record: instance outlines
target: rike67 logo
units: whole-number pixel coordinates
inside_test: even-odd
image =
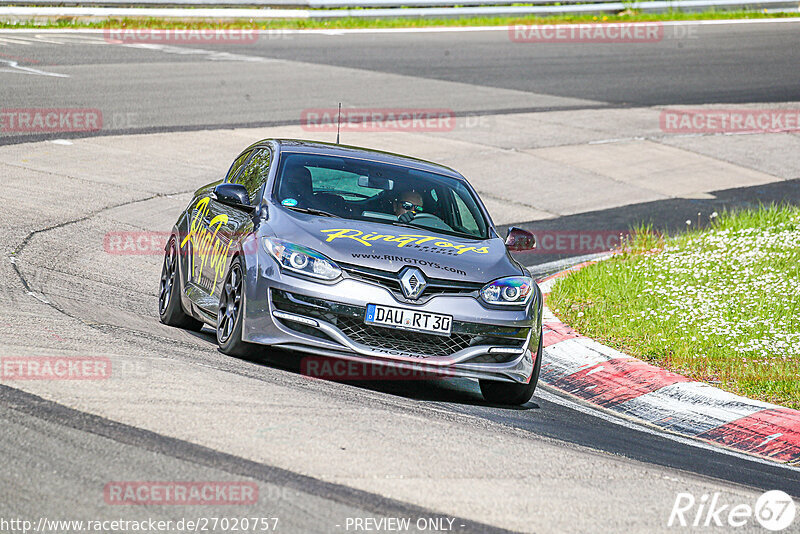
[[[698,499],[690,493],[678,493],[667,523],[667,527],[687,527],[692,529],[722,527],[726,529],[742,527],[748,525],[753,526],[753,520],[769,531],[782,531],[793,524],[796,514],[796,506],[791,496],[781,490],[772,490],[764,493],[757,499],[754,506],[746,503],[734,503],[724,502],[720,493],[704,494]]]

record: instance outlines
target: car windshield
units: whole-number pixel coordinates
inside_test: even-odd
[[[448,234],[478,239],[487,239],[488,225],[473,194],[461,181],[442,175],[401,166],[337,156],[299,153],[283,153],[274,190],[274,199],[286,208],[321,215],[423,228]]]

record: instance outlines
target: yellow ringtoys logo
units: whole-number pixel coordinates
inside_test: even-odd
[[[228,222],[228,216],[224,214],[217,215],[206,224],[204,222],[209,210],[210,197],[199,200],[195,207],[196,212],[191,222],[190,230],[181,243],[181,249],[190,241],[193,250],[200,260],[198,281],[202,281],[203,273],[207,263],[214,272],[214,281],[211,288],[215,288],[220,277],[225,276],[226,259],[231,243],[223,244],[222,240],[217,236],[221,227]]]
[[[455,254],[459,255],[468,252],[474,252],[478,254],[484,254],[488,253],[488,247],[477,247],[455,244],[437,237],[430,237],[421,235],[407,234],[396,235],[386,234],[367,233],[354,229],[327,229],[320,232],[327,234],[326,242],[331,242],[337,239],[351,239],[371,248],[373,242],[378,241],[393,243],[399,248],[410,246],[415,248],[418,246],[431,247],[445,250],[452,249]]]

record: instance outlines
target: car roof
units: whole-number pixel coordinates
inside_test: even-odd
[[[364,159],[384,163],[398,165],[439,174],[460,180],[466,181],[462,175],[449,167],[413,157],[361,147],[313,141],[293,139],[266,139],[259,143],[273,143],[279,146],[281,152],[291,152],[339,156]]]

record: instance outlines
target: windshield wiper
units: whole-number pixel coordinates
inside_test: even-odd
[[[417,225],[413,225],[408,223],[404,223],[397,221],[384,221],[392,225],[415,229],[424,228],[422,227]]]
[[[341,217],[334,214],[326,211],[308,207],[286,206],[288,209],[299,212],[328,217],[339,218]]]
[[[480,240],[480,237],[452,230],[449,231],[438,228],[432,228],[422,225],[416,225],[412,223],[405,223],[397,221],[385,221],[390,224],[407,228],[429,230],[427,231],[438,232],[455,237],[459,237],[476,240],[476,239]]]

